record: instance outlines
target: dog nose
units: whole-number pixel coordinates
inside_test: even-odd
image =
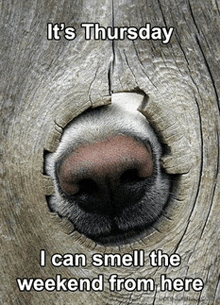
[[[136,197],[142,193],[140,186],[140,182],[153,174],[153,160],[151,148],[149,144],[145,145],[142,141],[133,137],[125,135],[116,135],[104,140],[100,140],[92,144],[86,144],[79,147],[71,153],[62,161],[57,174],[62,191],[69,196],[85,195],[93,199],[87,201],[86,205],[84,201],[84,209],[90,210],[109,209],[109,205],[117,204],[121,206],[126,205],[131,201],[132,189]]]

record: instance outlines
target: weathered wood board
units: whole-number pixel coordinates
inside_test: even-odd
[[[201,1],[191,0],[105,1],[69,1],[10,0],[1,2],[1,30],[0,34],[1,70],[0,95],[1,119],[1,254],[1,304],[141,304],[198,304],[203,305],[220,304],[220,190],[219,155],[220,35],[220,2],[216,0]],[[107,247],[99,245],[72,230],[71,224],[50,212],[45,198],[53,192],[53,183],[44,170],[44,151],[54,151],[57,147],[63,129],[71,120],[90,106],[94,107],[110,103],[112,93],[133,91],[138,87],[150,98],[141,110],[153,125],[160,138],[170,149],[170,154],[164,157],[163,162],[165,169],[176,178],[172,199],[167,207],[166,214],[144,238],[128,245]],[[97,23],[104,27],[144,27],[147,22],[153,27],[175,27],[169,43],[165,44],[158,40],[133,40],[85,39],[85,29],[80,26],[84,22]],[[55,278],[58,273],[64,278],[88,278],[93,279],[102,274],[105,280],[103,291],[77,291],[73,292],[57,291],[19,291],[16,278]],[[144,249],[146,262],[144,267],[93,267],[90,261],[94,253],[133,253],[134,249]],[[154,291],[110,291],[108,279],[113,273],[122,278],[152,278],[158,285]],[[171,278],[201,278],[205,285],[201,291],[161,291],[159,283],[162,273]],[[49,258],[56,253],[84,253],[88,260],[86,267],[53,267]],[[178,253],[182,263],[177,267],[152,267],[149,262],[149,252],[160,249],[166,254]],[[62,33],[60,40],[47,40],[47,23],[58,24],[64,23],[75,28],[78,37],[72,40],[65,39]],[[44,268],[40,266],[40,249],[46,249],[47,264]]]

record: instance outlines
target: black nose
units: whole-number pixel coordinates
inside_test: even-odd
[[[149,144],[145,145],[139,140],[127,135],[118,135],[101,141],[81,146],[70,154],[62,161],[57,173],[60,186],[64,194],[70,196],[74,196],[78,198],[78,203],[84,210],[92,212],[112,213],[115,209],[120,210],[136,201],[140,199],[144,192],[144,182],[146,178],[151,176],[153,172],[153,165],[152,152]]]

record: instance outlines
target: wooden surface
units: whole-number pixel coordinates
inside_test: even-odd
[[[220,1],[151,0],[134,2],[130,0],[108,1],[56,1],[18,0],[1,2],[1,30],[0,34],[1,78],[0,86],[1,104],[1,185],[1,303],[6,305],[17,304],[115,304],[198,304],[203,305],[220,304],[220,192],[219,151],[220,37]],[[49,211],[45,196],[53,192],[52,180],[44,172],[44,151],[55,151],[63,129],[68,122],[88,107],[108,104],[112,93],[131,91],[139,87],[148,97],[141,109],[169,149],[163,160],[163,167],[175,177],[173,193],[165,214],[144,238],[126,246],[104,247],[96,244],[73,230],[72,225]],[[79,26],[83,22],[96,22],[103,26],[144,26],[147,22],[154,26],[175,27],[174,33],[169,44],[165,45],[158,41],[124,40],[120,41],[84,40],[84,30]],[[153,278],[157,284],[162,273],[171,278],[200,278],[205,282],[202,292],[188,291],[175,292],[161,291],[159,285],[154,292],[133,291],[109,292],[107,279],[114,273],[123,278]],[[35,292],[19,292],[15,278],[55,278],[58,273],[64,278],[93,278],[102,273],[106,279],[104,292]],[[91,258],[94,253],[132,253],[134,249],[144,249],[146,256],[145,267],[91,267]],[[52,267],[48,258],[55,253],[86,253],[88,260],[87,267]],[[148,256],[153,249],[161,249],[167,254],[178,253],[182,259],[179,267],[150,267]],[[72,40],[47,41],[47,22],[65,24],[76,28],[77,38]],[[46,249],[48,262],[46,267],[40,267],[40,249]]]

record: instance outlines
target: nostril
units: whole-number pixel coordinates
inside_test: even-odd
[[[60,186],[61,188],[64,193],[70,196],[77,195],[85,194],[90,195],[97,192],[99,188],[98,184],[93,180],[89,178],[84,178],[80,180],[66,180],[61,176],[60,178],[59,176]]]
[[[89,179],[83,179],[81,180],[77,183],[79,187],[79,193],[78,191],[79,195],[81,193],[92,194],[97,192],[99,187],[98,187],[97,183],[93,180],[88,178]]]
[[[138,182],[144,179],[143,177],[140,177],[138,169],[129,169],[122,173],[122,174],[120,178],[120,183],[123,184],[129,182]]]

